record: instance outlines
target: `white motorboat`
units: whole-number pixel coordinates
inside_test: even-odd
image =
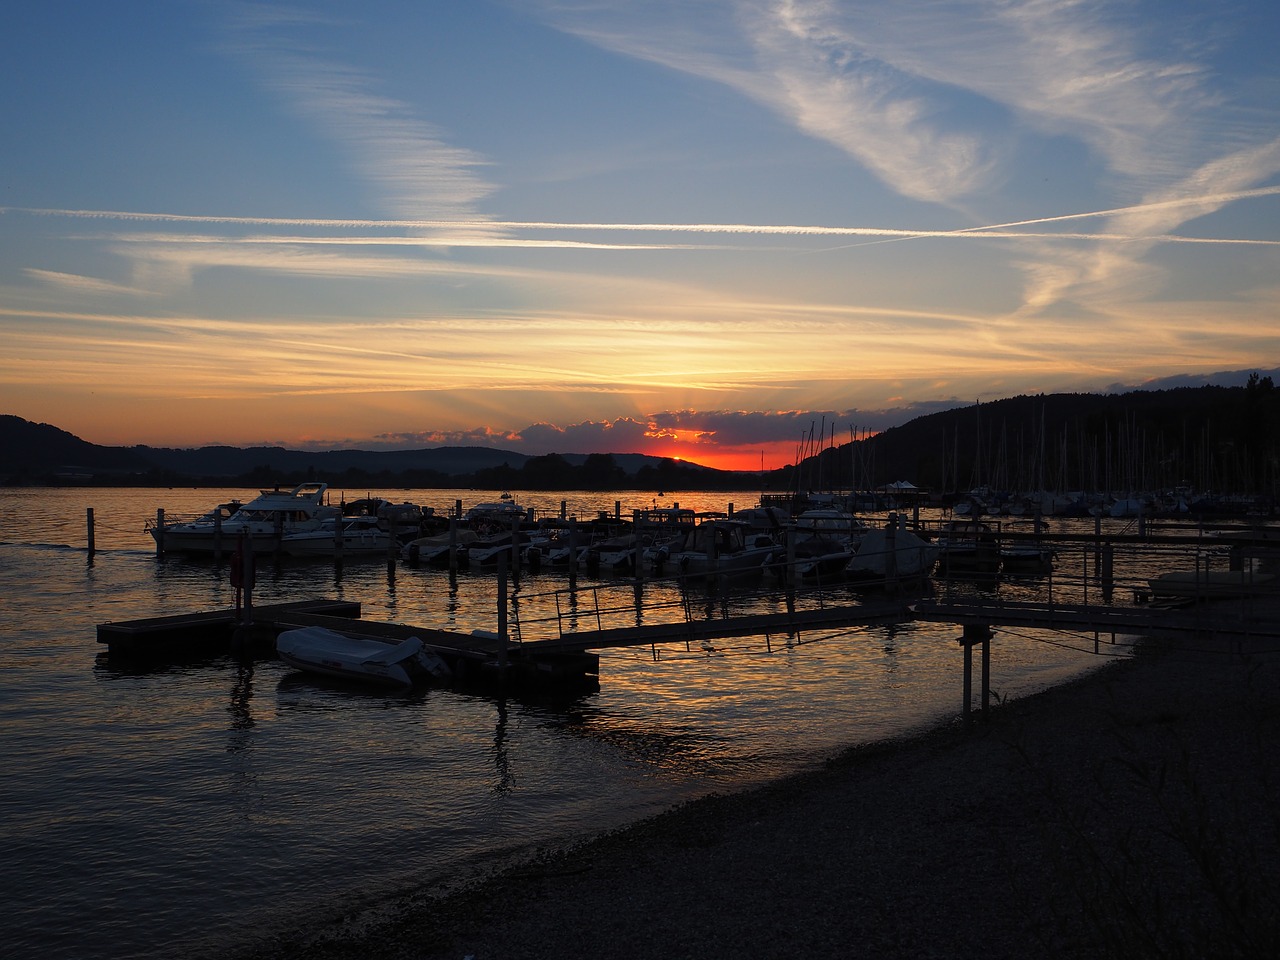
[[[1005,544],[1000,547],[1000,561],[1002,574],[1018,577],[1033,577],[1046,576],[1052,572],[1055,553],[1052,549],[1032,543]]]
[[[1149,579],[1148,584],[1153,596],[1157,598],[1217,598],[1250,596],[1271,588],[1276,575],[1249,570],[1217,570],[1200,569],[1164,573]]]
[[[284,662],[298,669],[327,676],[399,687],[409,686],[419,679],[448,677],[448,667],[439,656],[425,649],[421,640],[415,636],[396,643],[369,638],[353,637],[322,627],[304,627],[284,631],[277,637],[276,648],[278,657]]]
[[[632,531],[608,538],[584,548],[581,552],[580,558],[589,571],[596,571],[608,574],[628,573],[634,570],[637,556],[642,556],[646,547],[650,546],[652,540],[650,536]]]
[[[888,529],[875,529],[867,532],[859,543],[855,553],[846,566],[846,574],[854,580],[887,579],[891,573],[898,578],[920,578],[930,576],[941,552],[940,547],[921,538],[911,531],[904,529],[894,529],[891,544]]]
[[[286,555],[308,557],[329,557],[384,556],[393,555],[394,539],[391,533],[382,527],[378,516],[361,516],[324,519],[316,529],[293,532],[283,535],[280,540],[279,550]]]
[[[1000,546],[995,534],[989,525],[977,519],[954,519],[946,524],[936,542],[941,551],[938,557],[939,568],[946,574],[957,575],[993,575],[998,571],[1000,563]]]
[[[522,521],[529,518],[531,512],[517,503],[510,493],[504,491],[498,501],[481,502],[468,509],[463,518],[466,523],[475,527],[484,527],[510,529],[513,521]]]
[[[473,569],[494,567],[504,559],[513,567],[517,558],[531,546],[538,546],[549,541],[551,535],[524,531],[507,531],[480,538],[470,543],[465,550],[467,565]]]
[[[795,517],[785,528],[786,547],[783,553],[774,557],[774,568],[783,580],[826,579],[840,576],[869,528],[860,518],[846,510],[834,507],[807,509]]]
[[[697,574],[704,575],[762,571],[765,564],[775,558],[783,548],[768,534],[750,532],[747,524],[738,521],[723,519],[707,519],[687,534],[682,544],[674,545],[664,554],[655,557],[655,571],[659,573]]]
[[[443,532],[411,540],[401,550],[401,557],[412,564],[449,564],[451,549],[459,562],[465,562],[467,547],[479,539],[479,535],[473,529],[458,527],[452,532]]]
[[[324,520],[341,517],[341,509],[325,504],[326,483],[313,482],[298,485],[292,491],[264,490],[256,497],[224,516],[222,511],[230,505],[223,505],[195,520],[171,522],[147,528],[163,551],[191,553],[212,553],[218,550],[233,551],[242,535],[248,537],[254,551],[276,550],[280,538],[290,534],[319,530]]]

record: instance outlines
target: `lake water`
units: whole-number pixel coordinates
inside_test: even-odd
[[[191,515],[254,490],[0,489],[0,792],[5,958],[150,958],[219,954],[300,924],[324,921],[420,886],[463,879],[540,844],[565,841],[625,825],[694,797],[737,789],[812,766],[849,745],[900,735],[959,715],[962,661],[953,626],[920,624],[718,642],[714,651],[673,646],[602,652],[599,690],[567,698],[500,698],[437,688],[390,694],[313,680],[270,658],[242,663],[230,657],[146,669],[105,660],[94,631],[98,623],[233,606],[225,565],[170,556],[159,560],[143,525],[162,507],[170,516]],[[495,628],[495,577],[385,564],[263,561],[254,603],[321,597],[357,600],[367,618],[468,631]],[[1091,640],[1000,630],[993,645],[992,685],[1001,697],[1023,696],[1098,665]],[[516,496],[542,515],[592,516],[656,505],[652,495],[575,493]],[[445,510],[496,498],[497,492],[420,490],[385,495]],[[721,510],[755,504],[744,494],[667,494],[658,505]],[[531,611],[566,580],[563,572],[523,576],[517,592]],[[769,609],[779,598],[758,592],[700,598],[709,608]],[[95,554],[87,553],[87,510],[94,513]],[[650,598],[674,587],[647,584]]]

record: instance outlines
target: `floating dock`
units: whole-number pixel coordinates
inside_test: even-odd
[[[274,655],[276,636],[288,629],[317,625],[351,636],[395,644],[416,635],[426,649],[438,655],[450,668],[456,681],[463,684],[500,678],[518,683],[532,680],[543,684],[598,685],[599,657],[581,648],[539,649],[537,644],[509,644],[504,652],[496,634],[485,632],[463,633],[410,625],[360,619],[360,603],[326,598],[253,606],[251,625],[244,625],[237,610],[229,609],[102,623],[97,626],[97,642],[106,646],[107,656],[150,661],[173,661],[243,651],[263,655]]]
[[[173,659],[229,651],[241,625],[239,612],[233,608],[219,610],[103,623],[97,626],[97,642],[106,645],[108,654],[155,659]],[[292,616],[325,615],[348,623],[360,616],[362,606],[357,602],[326,599],[315,599],[257,606],[252,610],[254,630],[284,629],[277,624],[287,623]]]

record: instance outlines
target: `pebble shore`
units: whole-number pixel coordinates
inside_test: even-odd
[[[1243,651],[1234,641],[1190,639],[1147,643],[1134,658],[1112,662],[1083,678],[1018,701],[1001,703],[970,725],[950,723],[916,737],[853,749],[817,770],[739,794],[708,797],[572,848],[550,850],[456,890],[421,890],[384,910],[261,943],[241,960],[485,960],[830,957],[921,958],[1280,957],[1280,640],[1262,638]]]

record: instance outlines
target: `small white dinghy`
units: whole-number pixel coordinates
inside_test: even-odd
[[[448,666],[435,654],[425,649],[419,637],[410,637],[398,643],[389,643],[373,639],[353,637],[322,627],[303,627],[285,631],[278,635],[276,646],[277,654],[282,661],[296,668],[328,676],[395,686],[411,686],[415,679],[429,676],[443,677],[449,674]]]

